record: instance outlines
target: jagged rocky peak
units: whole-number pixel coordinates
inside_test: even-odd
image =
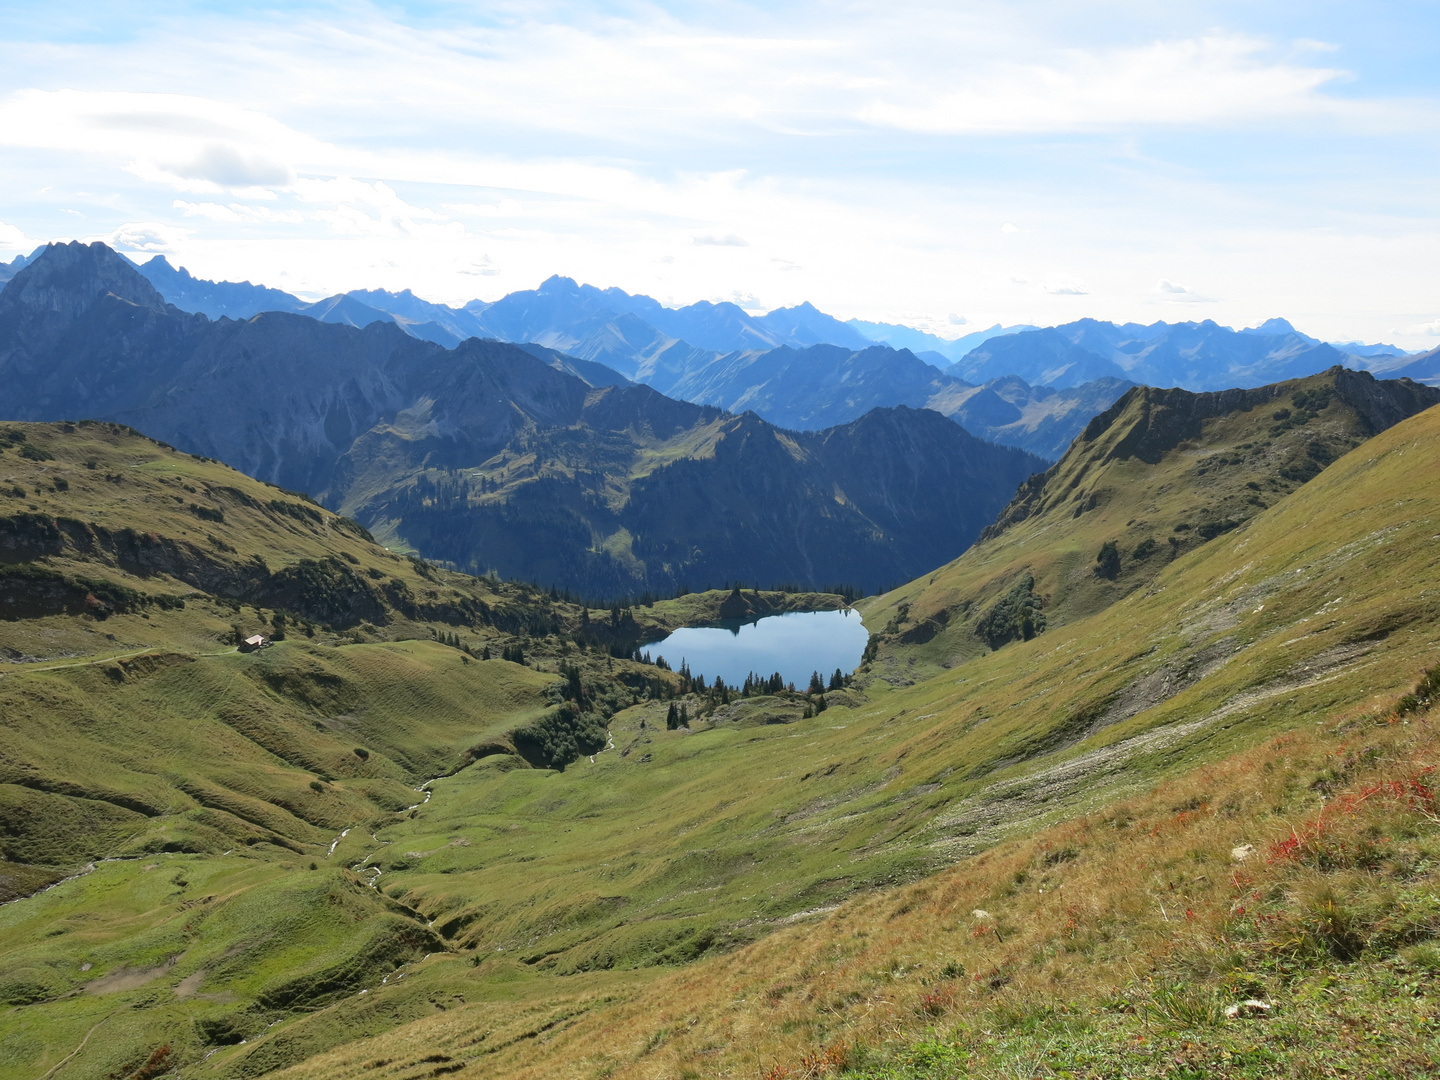
[[[1241,333],[1247,333],[1269,335],[1293,334],[1297,332],[1292,324],[1284,318],[1271,318],[1256,327],[1243,329]]]
[[[33,314],[49,313],[74,319],[101,297],[110,294],[137,306],[163,312],[167,303],[153,285],[125,258],[101,242],[89,244],[73,241],[67,244],[50,244],[19,272],[0,295],[0,310],[21,308]]]

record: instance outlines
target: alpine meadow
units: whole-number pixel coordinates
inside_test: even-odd
[[[999,5],[520,5],[81,6],[63,14],[27,1],[0,14],[9,69],[0,82],[0,938],[0,1080],[983,1080],[1422,1079],[1440,1071],[1440,327],[1433,259],[1440,218],[1432,181],[1440,30],[1428,5]]]

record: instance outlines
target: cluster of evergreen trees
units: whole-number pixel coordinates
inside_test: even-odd
[[[803,718],[810,718],[823,712],[829,707],[824,695],[827,688],[819,672],[814,670],[806,694],[811,699],[806,708]],[[838,667],[831,676],[828,687],[829,692],[843,689],[845,682],[844,672]]]
[[[749,697],[754,695],[773,694],[779,693],[787,688],[780,673],[776,672],[767,678],[752,673],[748,674],[741,688],[742,697]],[[793,691],[795,687],[791,683],[789,689]]]
[[[1034,592],[1034,576],[1026,570],[1006,593],[977,621],[976,634],[987,642],[994,651],[1013,640],[1030,640],[1046,629],[1045,599]]]
[[[561,769],[581,756],[597,753],[605,748],[607,730],[605,718],[595,713],[583,711],[573,702],[566,702],[534,723],[518,729],[512,734],[516,750],[530,763],[539,767]]]

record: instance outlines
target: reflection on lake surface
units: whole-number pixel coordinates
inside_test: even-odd
[[[869,636],[858,613],[852,610],[835,611],[795,612],[764,617],[754,622],[707,627],[680,628],[663,640],[643,647],[653,657],[663,656],[671,667],[678,670],[683,660],[694,675],[704,675],[711,683],[718,674],[730,686],[740,685],[751,671],[765,677],[778,670],[784,680],[804,690],[813,671],[819,671],[827,683],[837,667],[848,675],[859,665]]]

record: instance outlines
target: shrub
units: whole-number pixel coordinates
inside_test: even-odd
[[[1422,677],[1411,692],[1401,697],[1397,707],[1397,713],[1403,715],[1428,709],[1440,696],[1440,665],[1436,665],[1423,673]]]
[[[1121,570],[1121,559],[1118,547],[1113,540],[1107,540],[1102,546],[1096,557],[1095,575],[1110,580],[1117,578]]]
[[[1210,540],[1237,527],[1241,522],[1227,518],[1218,520],[1212,520],[1203,522],[1197,527],[1197,531],[1204,541]]]
[[[1045,630],[1044,599],[1034,592],[1034,576],[1026,571],[1011,589],[984,614],[976,625],[976,633],[996,651],[1011,640],[1029,640]]]

